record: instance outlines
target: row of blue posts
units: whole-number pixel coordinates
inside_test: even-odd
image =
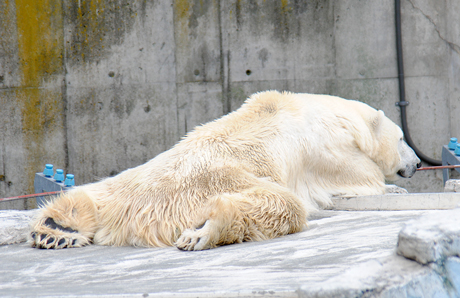
[[[42,193],[58,191],[63,191],[67,190],[75,186],[74,174],[70,174],[64,175],[64,171],[61,169],[56,169],[55,173],[52,164],[46,164],[43,172],[35,174],[35,178],[34,183],[35,193]],[[41,196],[36,198],[37,206],[43,206],[46,202],[45,196]]]
[[[452,137],[450,140],[449,144],[447,146],[443,146],[442,155],[442,165],[459,165],[460,163],[460,143],[459,145],[458,140],[456,137]],[[443,169],[443,182],[445,186],[446,181],[449,180],[449,169]],[[459,172],[460,172],[459,168],[454,169]]]

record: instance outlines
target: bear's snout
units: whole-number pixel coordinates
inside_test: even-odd
[[[401,169],[396,173],[400,176],[404,178],[410,178],[415,174],[416,170],[416,169],[420,167],[421,163],[418,163],[418,164],[410,166],[409,165],[404,168]]]
[[[421,167],[421,161],[411,147],[401,138],[398,145],[398,149],[401,157],[399,167],[399,169],[396,174],[404,178],[411,178],[415,173],[418,170],[416,169]]]

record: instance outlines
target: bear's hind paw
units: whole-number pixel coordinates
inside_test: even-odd
[[[210,248],[207,244],[208,240],[209,237],[199,237],[192,232],[196,232],[192,230],[185,230],[181,236],[174,245],[180,250],[188,251],[199,250],[209,249]]]
[[[188,251],[192,251],[203,250],[211,248],[212,246],[210,243],[210,229],[209,225],[210,225],[209,221],[206,221],[205,224],[200,226],[195,229],[188,229],[184,230],[180,237],[176,242],[175,245],[179,250]]]

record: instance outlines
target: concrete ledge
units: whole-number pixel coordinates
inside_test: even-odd
[[[410,194],[391,194],[371,196],[341,197],[335,197],[332,200],[334,205],[329,208],[331,210],[358,211],[364,211],[403,210],[438,210],[453,209],[460,205],[460,193],[414,193]]]

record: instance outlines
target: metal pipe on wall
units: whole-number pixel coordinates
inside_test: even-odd
[[[441,161],[429,157],[422,153],[415,145],[411,138],[409,131],[407,120],[406,106],[410,103],[405,100],[404,66],[403,59],[402,43],[401,24],[401,15],[400,0],[395,0],[395,14],[396,36],[397,57],[398,71],[399,87],[400,101],[396,103],[400,108],[402,129],[407,143],[415,152],[419,158],[429,164],[437,166],[441,165],[443,163]]]

